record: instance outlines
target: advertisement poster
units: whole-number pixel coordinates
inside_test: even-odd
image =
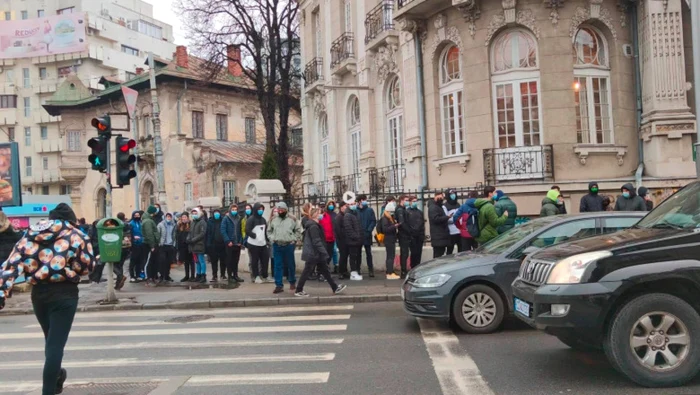
[[[43,56],[85,51],[87,47],[86,36],[86,25],[85,14],[66,14],[25,20],[5,21],[0,22],[0,59],[5,59]]]
[[[15,230],[21,230],[28,229],[30,225],[30,218],[28,217],[10,217],[9,219],[12,225]]]
[[[19,156],[18,143],[14,142],[10,143],[4,143],[0,144],[0,207],[22,206],[21,186],[19,162]]]

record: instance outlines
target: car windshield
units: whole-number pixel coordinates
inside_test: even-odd
[[[518,242],[522,240],[534,232],[560,219],[555,216],[536,219],[507,231],[478,248],[476,252],[484,254],[499,254],[505,251]]]
[[[643,218],[635,227],[642,228],[692,229],[700,226],[700,183],[693,183],[682,189],[667,199],[660,205]]]

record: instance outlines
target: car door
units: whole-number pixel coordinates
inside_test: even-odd
[[[624,230],[629,228],[637,223],[642,217],[610,217],[608,218],[601,218],[602,222],[602,234],[609,234]]]

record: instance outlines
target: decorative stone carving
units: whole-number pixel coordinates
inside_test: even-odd
[[[397,24],[400,31],[403,31],[408,32],[412,34],[416,32],[418,29],[419,25],[417,21],[407,18],[402,18],[397,21]]]
[[[627,152],[627,146],[601,145],[580,144],[574,147],[574,152],[578,155],[581,165],[586,165],[587,159],[591,154],[614,155],[616,156],[618,165],[621,166],[624,164],[624,157]]]
[[[612,22],[612,19],[608,10],[604,8],[600,9],[598,17],[593,17],[590,10],[582,7],[578,7],[574,15],[571,20],[570,29],[570,37],[574,37],[580,25],[587,21],[591,19],[596,19],[602,22],[609,30],[615,41],[617,41],[617,33],[615,28]]]
[[[515,23],[527,27],[535,36],[538,40],[540,37],[540,31],[538,27],[532,10],[527,9],[517,12]],[[485,46],[488,46],[493,37],[496,32],[508,24],[504,15],[500,15],[494,15],[489,25],[485,42]]]
[[[398,72],[398,68],[396,60],[397,47],[394,45],[383,45],[378,48],[374,61],[377,71],[377,76],[378,84],[382,85],[389,75]]]
[[[564,0],[543,0],[546,7],[551,9],[550,15],[550,19],[553,25],[557,26],[560,18],[559,13],[559,8],[563,7]]]
[[[463,0],[458,2],[453,0],[453,5],[456,5],[462,14],[463,17],[468,24],[470,34],[474,39],[476,31],[476,20],[480,18],[481,12],[478,0]]]
[[[435,29],[440,29],[445,27],[446,25],[446,19],[447,21],[446,15],[441,13],[442,14],[438,14],[434,21],[434,25]]]
[[[618,0],[617,7],[618,11],[620,14],[620,23],[621,27],[625,28],[627,25],[627,16],[629,12],[629,0]]]
[[[516,6],[517,0],[503,0],[502,2],[502,6],[504,10],[504,14],[505,22],[508,23],[514,23],[516,20]]]
[[[454,43],[459,48],[460,54],[465,54],[465,49],[463,45],[459,31],[456,27],[452,26],[447,28],[445,34],[444,38],[442,38],[438,35],[433,36],[429,50],[431,63],[433,61],[436,55],[437,49],[440,44],[445,41],[450,41]]]
[[[314,114],[317,119],[322,113],[325,113],[326,109],[325,98],[325,94],[324,94],[320,92],[316,92],[313,97],[313,102]]]
[[[451,164],[459,164],[464,174],[467,172],[468,164],[471,158],[471,154],[466,154],[462,156],[447,158],[443,159],[433,160],[433,164],[437,171],[438,175],[442,175],[442,167]]]

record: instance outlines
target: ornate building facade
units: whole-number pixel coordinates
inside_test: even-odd
[[[337,193],[342,189],[385,192],[472,186],[491,183],[516,199],[524,215],[537,214],[544,193],[556,183],[570,200],[577,202],[592,179],[599,182],[602,190],[614,193],[627,181],[648,187],[657,200],[695,177],[692,146],[695,140],[696,117],[693,112],[692,63],[689,5],[687,0],[303,0],[301,18],[302,56],[306,68],[302,108],[304,131],[304,182],[308,193],[322,195]]]

